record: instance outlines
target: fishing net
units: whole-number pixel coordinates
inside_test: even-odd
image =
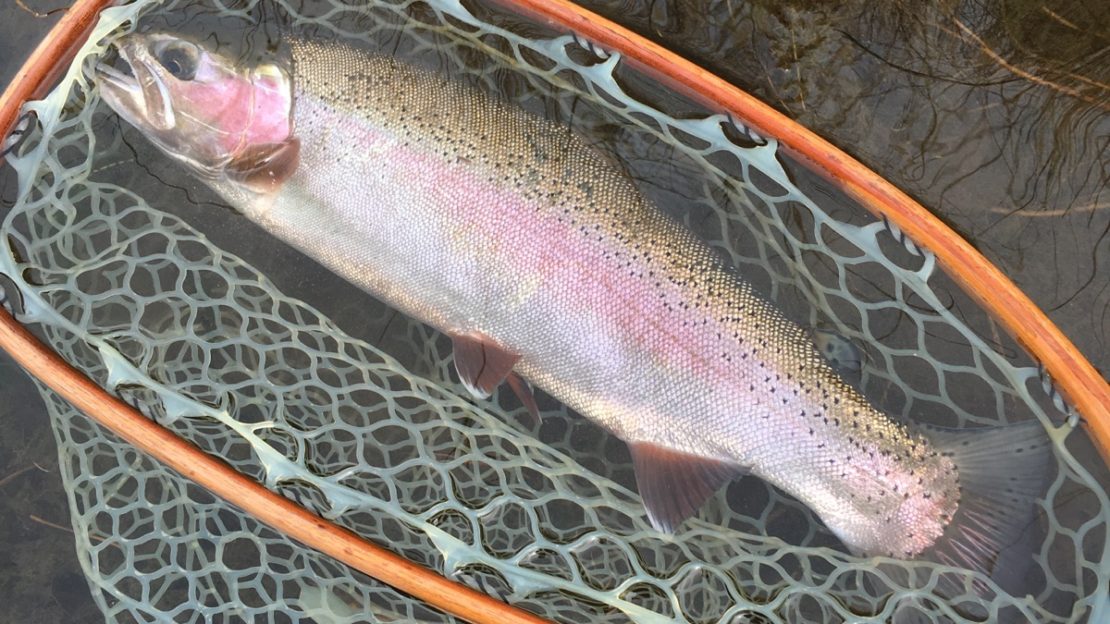
[[[282,2],[254,4],[139,3],[110,9],[58,88],[43,101],[30,103],[10,160],[18,175],[18,203],[4,216],[0,267],[10,307],[70,362],[143,413],[270,488],[415,562],[560,622],[718,622],[948,621],[1051,622],[1096,621],[1109,580],[1107,495],[1086,467],[1098,461],[1072,415],[1037,366],[937,269],[935,258],[784,158],[771,137],[760,137],[734,120],[659,89],[604,49],[485,6],[451,2]],[[806,507],[755,478],[739,478],[672,537],[652,531],[635,490],[629,455],[620,442],[543,396],[538,424],[509,396],[472,402],[452,376],[449,339],[375,301],[250,228],[109,113],[86,75],[110,38],[139,26],[193,32],[251,59],[287,30],[343,39],[433,67],[579,129],[634,178],[646,196],[690,226],[794,319],[824,335],[843,335],[865,353],[857,384],[881,408],[911,420],[961,428],[1038,419],[1054,440],[1053,473],[1029,541],[1028,596],[1004,593],[985,577],[925,561],[852,558]],[[81,563],[95,599],[110,621],[445,621],[448,617],[272,531],[134,449],[44,389],[56,435]]]

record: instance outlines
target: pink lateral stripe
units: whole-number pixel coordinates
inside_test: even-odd
[[[1105,460],[1110,466],[1110,385],[1064,334],[1009,278],[961,237],[905,193],[832,144],[730,83],[638,34],[566,0],[492,0],[514,12],[526,15],[559,30],[576,33],[606,49],[620,52],[626,62],[668,86],[715,110],[727,111],[764,136],[776,137],[784,150],[844,191],[877,217],[888,219],[919,246],[933,253],[944,270],[992,316],[1047,370],[1061,391],[1083,417],[1083,424]]]

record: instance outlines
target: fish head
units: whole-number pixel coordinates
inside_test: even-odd
[[[137,33],[124,36],[113,43],[117,54],[114,62],[102,61],[94,70],[102,98],[117,114],[140,131],[159,148],[219,191],[229,186],[257,194],[272,192],[296,167],[299,145],[294,135],[292,74],[277,64],[267,63],[247,66],[185,38],[167,33]]]

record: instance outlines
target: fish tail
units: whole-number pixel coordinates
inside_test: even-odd
[[[951,458],[959,473],[960,501],[957,509],[941,537],[923,556],[941,563],[981,572],[990,577],[1003,591],[1017,595],[1024,594],[1028,568],[1033,562],[1034,538],[1037,533],[1038,501],[1043,498],[1051,473],[1051,443],[1039,421],[972,430],[929,428],[928,434],[938,450]],[[946,592],[957,596],[968,591],[950,578]],[[989,593],[982,582],[974,583],[975,594]]]

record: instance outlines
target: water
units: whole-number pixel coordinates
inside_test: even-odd
[[[710,0],[676,0],[646,3],[592,1],[583,3],[713,70],[844,149],[943,218],[1011,278],[1057,323],[1104,375],[1110,370],[1110,23],[1110,6],[1071,0],[1048,4],[1037,2],[990,2],[960,11],[946,3],[853,1],[835,6],[819,2],[717,2]]]
[[[104,620],[91,599],[75,555],[66,497],[57,469],[57,454],[51,428],[40,397],[30,381],[5,354],[0,354],[0,418],[4,432],[0,439],[0,599],[5,604],[4,620],[46,624],[60,622],[98,622]],[[6,86],[32,49],[36,46],[57,18],[37,19],[20,10],[14,2],[5,1],[0,7],[0,83]],[[0,204],[6,209],[11,202],[10,172],[5,169],[0,178]]]
[[[1103,154],[1108,132],[1105,95],[1063,96],[1058,87],[1004,75],[993,62],[967,63],[964,49],[943,38],[955,26],[924,10],[908,14],[873,6],[838,11],[802,6],[771,8],[733,3],[693,6],[657,2],[642,10],[620,9],[619,14],[631,25],[713,68],[847,149],[940,214],[970,238],[1048,312],[1102,370],[1106,370],[1109,290],[1107,284],[1107,159]],[[13,588],[16,606],[52,622],[42,609],[63,609],[67,600],[54,589],[72,577],[74,563],[58,564],[39,579]],[[1068,88],[1100,81],[1098,55],[1084,52],[1085,30],[1072,28],[1075,44],[1057,46],[1079,57],[1053,73]],[[29,514],[52,510],[55,522],[67,524],[59,490],[52,497],[45,479],[20,490],[36,492],[34,499],[12,498],[19,505],[3,525],[27,527]],[[0,443],[37,450],[48,461],[54,461],[45,417],[25,408],[4,416],[6,425],[18,417],[17,429],[39,427],[28,440],[6,435]],[[28,18],[12,6],[0,12],[0,30],[15,26],[30,49]],[[4,384],[4,405],[23,405],[37,400],[33,392]],[[69,546],[66,534],[31,520],[32,528],[63,551]],[[26,455],[6,448],[0,458],[0,476],[19,468]],[[295,289],[307,277],[283,270],[283,288]],[[1001,39],[1001,44],[1027,51],[1026,41]],[[33,538],[17,533],[10,554]],[[277,252],[271,262],[281,267],[291,256]],[[26,556],[47,560],[37,543]],[[22,377],[0,368],[0,375],[22,384]],[[219,218],[215,209],[205,212],[206,218]],[[1088,16],[1077,23],[1099,23]],[[343,326],[358,336],[359,327]],[[20,477],[36,478],[37,469]],[[209,232],[222,229],[210,222]]]

